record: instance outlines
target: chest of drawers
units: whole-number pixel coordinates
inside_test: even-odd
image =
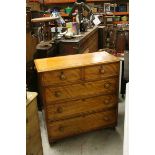
[[[105,52],[96,52],[92,53],[82,54],[63,56],[50,58],[40,59],[36,59],[35,62],[36,68],[38,73],[39,81],[40,92],[44,106],[48,135],[49,141],[53,142],[63,138],[82,133],[105,127],[115,127],[117,124],[118,96],[119,76],[119,66],[120,64],[119,59]]]

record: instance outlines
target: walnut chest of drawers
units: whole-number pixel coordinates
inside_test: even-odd
[[[53,142],[63,138],[82,133],[105,127],[115,127],[117,124],[118,98],[119,74],[119,70],[120,60],[114,56],[111,55],[105,52],[96,52],[92,53],[82,54],[63,56],[50,58],[40,59],[35,59],[35,65],[38,73],[39,81],[40,93],[44,106],[48,135],[49,141]]]
[[[26,109],[26,155],[43,155],[43,151],[42,144],[40,128],[38,115],[37,102],[37,97],[36,99],[37,93],[35,92],[27,92],[27,96]]]

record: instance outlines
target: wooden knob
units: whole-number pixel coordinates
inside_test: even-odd
[[[108,89],[111,85],[110,83],[105,83],[104,86],[104,88]]]
[[[62,107],[58,107],[57,110],[58,113],[62,113],[63,111]]]
[[[60,78],[61,80],[65,80],[66,78],[64,74],[62,73],[61,72]]]
[[[87,101],[85,100],[87,99],[82,99],[83,102]]]
[[[100,73],[104,74],[105,72],[105,70],[104,69],[100,69]]]
[[[106,116],[105,116],[102,118],[106,121],[108,121],[110,119]]]
[[[109,102],[109,100],[107,98],[105,101],[104,99],[104,104],[108,104]]]
[[[56,91],[55,94],[56,97],[60,97],[61,95],[62,94],[58,91]]]
[[[59,131],[63,132],[64,131],[64,127],[62,126],[60,126],[59,129]]]

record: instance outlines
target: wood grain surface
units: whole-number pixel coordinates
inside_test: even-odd
[[[46,72],[42,73],[41,80],[42,85],[46,86],[47,85],[56,85],[71,84],[77,82],[79,82],[80,81],[82,77],[81,78],[82,74],[82,69],[80,68],[76,68],[74,69],[58,70],[59,71]]]
[[[115,124],[116,122],[116,111],[115,109],[113,110],[104,112],[89,114],[91,115],[85,115],[78,117],[70,119],[69,119],[62,121],[58,121],[51,123],[48,124],[49,136],[50,139],[54,140],[59,139],[73,135],[74,135],[96,129],[101,128],[105,125]]]
[[[86,67],[84,69],[85,75],[84,73],[85,77],[85,80],[89,80],[87,81],[91,80],[104,79],[106,77],[118,76],[119,74],[119,62],[116,63],[106,64],[92,66]]]
[[[49,87],[45,88],[45,98],[46,102],[47,102],[66,101],[72,99],[78,99],[80,97],[85,97],[107,94],[113,93],[115,94],[117,93],[118,83],[118,78],[111,78],[113,79],[108,79],[94,82],[90,82],[78,84],[64,86],[58,87]]]
[[[105,52],[96,52],[92,53],[81,54],[62,56],[53,58],[39,59],[35,60],[35,63],[39,77],[39,83],[42,100],[44,104],[45,116],[46,121],[49,140],[51,142],[53,142],[66,137],[97,129],[104,127],[115,127],[117,124],[118,97],[119,75],[119,70],[120,60],[114,56],[111,55]]]
[[[41,137],[39,122],[37,107],[37,101],[35,97],[31,102],[27,101],[30,103],[27,104],[26,111],[26,153],[27,155],[34,154],[39,155],[43,155],[43,151]]]
[[[79,67],[95,65],[100,64],[110,63],[115,62],[119,62],[120,60],[120,59],[106,52],[93,52],[95,53],[91,53],[81,54],[71,55],[55,57],[39,59],[36,59],[34,60],[37,71],[38,72],[44,72],[48,71],[59,70],[71,68],[75,68]]]
[[[118,101],[117,100],[117,96],[115,95],[105,95],[101,96],[93,97],[81,99],[79,100],[69,101],[57,104],[53,104],[47,103],[48,108],[47,109],[47,116],[49,121],[53,121],[57,120],[64,119],[81,115],[84,113],[86,113],[90,114],[95,112],[99,112],[116,106]]]

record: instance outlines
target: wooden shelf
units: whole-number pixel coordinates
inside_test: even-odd
[[[77,0],[45,0],[44,3],[45,5],[56,4],[70,3],[72,3],[76,1]]]
[[[108,2],[106,1],[110,2],[114,0],[112,0],[86,0],[86,2]]]
[[[64,13],[60,13],[61,16],[64,17],[69,17],[69,14]]]
[[[130,22],[128,21],[114,21],[113,24],[128,24]]]
[[[109,13],[106,13],[107,16],[113,15],[118,16],[125,15],[129,15],[129,12],[113,12]]]
[[[29,0],[29,2],[36,2],[40,3],[39,0]]]
[[[129,15],[129,12],[115,12],[112,14],[117,15]]]

